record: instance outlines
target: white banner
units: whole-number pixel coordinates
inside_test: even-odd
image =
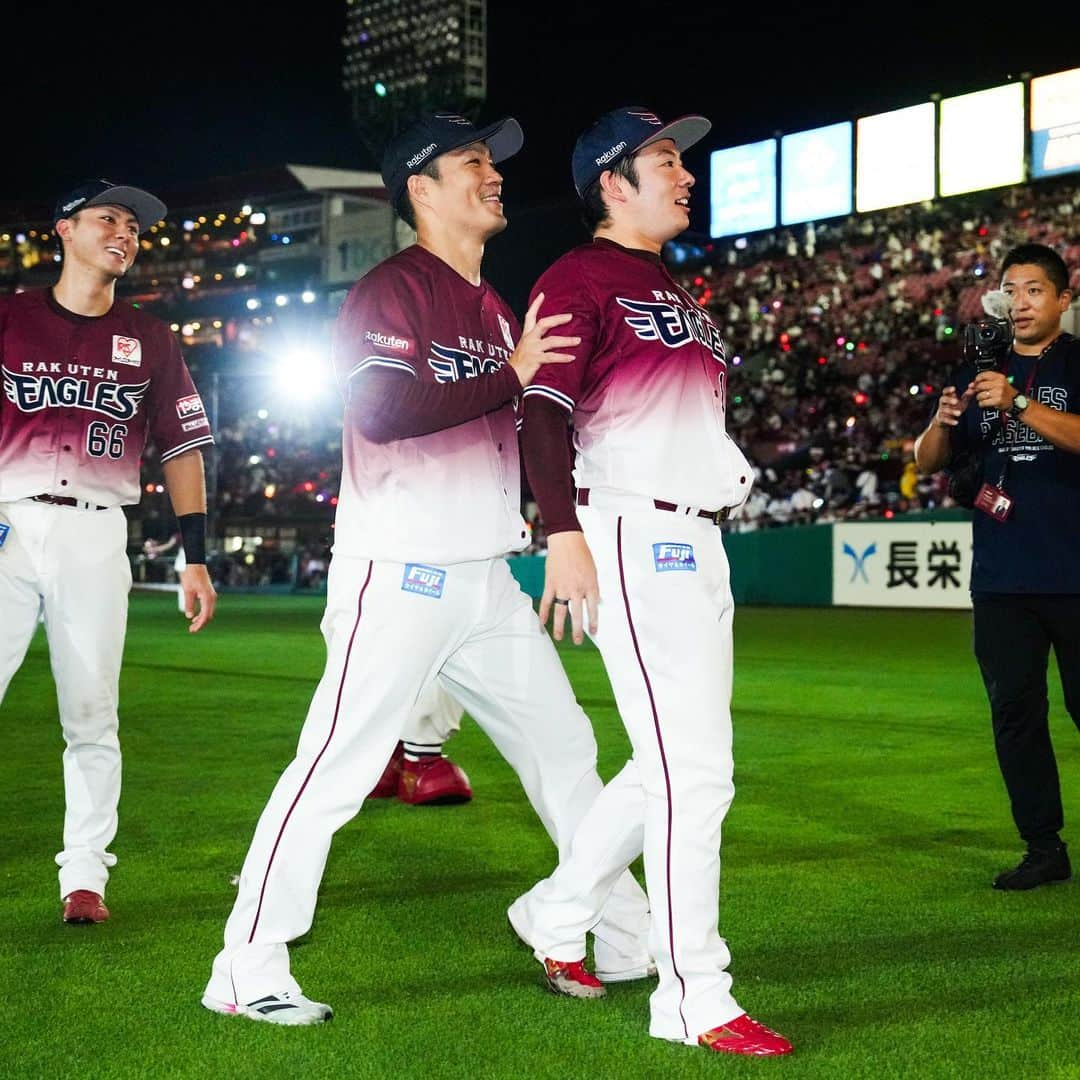
[[[901,521],[887,522],[834,524],[833,529],[833,604],[844,606],[947,608],[971,608],[970,583],[972,543],[971,522],[905,522]]]

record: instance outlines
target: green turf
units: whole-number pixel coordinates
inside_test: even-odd
[[[124,786],[107,925],[68,928],[60,923],[53,864],[61,823],[60,738],[44,640],[37,638],[3,705],[0,811],[6,827],[2,851],[4,1020],[0,1028],[0,1075],[6,1077],[437,1078],[643,1078],[782,1074],[787,1077],[1080,1077],[1080,885],[1011,895],[989,889],[990,876],[1019,855],[995,762],[965,613],[746,608],[736,618],[736,798],[725,827],[720,925],[732,949],[736,993],[743,1006],[796,1041],[796,1055],[772,1062],[724,1058],[647,1037],[648,984],[617,985],[601,1003],[556,999],[539,988],[537,964],[508,937],[504,909],[552,865],[553,850],[511,772],[470,719],[451,745],[477,790],[472,804],[448,808],[408,808],[394,801],[374,801],[334,839],[313,931],[293,951],[293,969],[307,991],[337,1009],[331,1026],[288,1030],[212,1015],[198,1005],[254,823],[292,747],[323,660],[319,599],[226,596],[206,633],[186,635],[171,594],[134,595],[121,691]],[[563,650],[569,673],[598,730],[602,776],[613,776],[628,752],[596,651]],[[1054,682],[1051,701],[1068,821],[1080,819],[1080,744]]]

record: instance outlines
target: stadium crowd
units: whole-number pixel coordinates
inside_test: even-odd
[[[728,427],[755,467],[756,485],[744,510],[724,527],[737,531],[947,508],[952,505],[942,477],[918,478],[912,454],[913,436],[924,427],[934,398],[960,357],[961,326],[981,314],[980,296],[996,285],[991,276],[1004,250],[1025,239],[1053,244],[1074,267],[1073,289],[1080,287],[1080,187],[1074,179],[1034,183],[722,241],[682,246],[682,260],[669,259],[674,277],[714,316],[730,349]],[[332,394],[304,410],[257,408],[249,394],[232,396],[226,380],[221,397],[214,476],[218,522],[291,523],[312,543],[290,545],[289,572],[299,581],[301,564],[329,540],[340,477],[341,433],[340,400]],[[261,550],[238,549],[221,572],[227,581],[258,585],[285,575],[270,545]],[[545,551],[543,528],[527,490],[524,510],[533,527],[529,553]],[[143,512],[162,514],[164,497],[147,485]],[[192,359],[197,382],[202,362]]]

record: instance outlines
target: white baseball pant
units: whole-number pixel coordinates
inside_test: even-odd
[[[585,934],[633,851],[610,846],[605,820],[614,814],[643,823],[645,877],[652,910],[650,948],[658,968],[658,985],[650,999],[652,1036],[695,1044],[697,1036],[743,1012],[730,993],[729,951],[718,930],[721,825],[734,794],[731,714],[734,607],[721,531],[704,518],[642,507],[640,500],[605,499],[592,488],[589,506],[577,512],[596,564],[601,600],[596,644],[600,650],[634,756],[605,789],[576,833],[570,858],[510,907],[510,918],[536,950],[555,957],[582,952]]]
[[[121,508],[95,511],[23,500],[0,504],[0,517],[12,528],[0,553],[0,609],[3,613],[3,631],[0,635],[0,702],[24,657],[43,613],[64,741],[63,768],[65,807],[62,850],[56,857],[61,898],[82,888],[104,895],[109,870],[117,860],[107,849],[116,835],[121,784],[121,756],[118,737],[118,689],[132,576],[126,552],[127,521]]]
[[[296,756],[282,774],[260,818],[241,873],[237,899],[225,926],[224,947],[215,958],[205,993],[221,1001],[244,1004],[268,994],[300,989],[290,971],[287,944],[309,930],[333,833],[355,816],[378,778],[424,688],[437,677],[483,729],[516,772],[529,799],[562,856],[568,854],[572,833],[603,787],[596,770],[596,746],[590,722],[577,703],[550,638],[539,628],[534,610],[502,558],[420,569],[398,562],[378,562],[336,555],[331,563],[323,629],[328,658],[299,737]],[[647,958],[648,900],[631,873],[617,877],[612,896],[596,928],[597,946],[625,957]]]

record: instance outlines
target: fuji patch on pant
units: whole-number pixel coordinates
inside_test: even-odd
[[[696,572],[697,568],[692,545],[678,542],[663,542],[653,544],[654,567],[657,572],[682,571],[691,571]]]
[[[418,564],[406,564],[403,577],[402,590],[434,598],[441,598],[445,582],[446,573],[444,569]]]

